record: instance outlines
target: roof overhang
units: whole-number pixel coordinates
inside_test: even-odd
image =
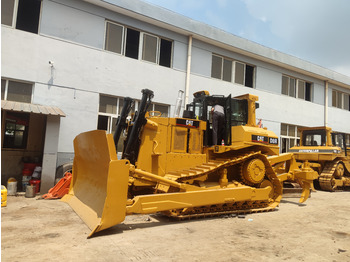
[[[60,108],[52,106],[41,105],[28,103],[19,102],[11,101],[1,100],[1,109],[3,110],[10,111],[27,113],[31,113],[45,115],[57,116],[61,117],[65,117],[66,115]]]

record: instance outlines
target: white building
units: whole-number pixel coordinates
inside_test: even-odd
[[[199,90],[208,90],[211,94],[236,95],[251,93],[259,96],[260,107],[257,111],[257,118],[262,120],[263,125],[278,134],[283,151],[298,142],[297,126],[330,126],[335,130],[350,134],[350,77],[335,72],[241,38],[167,10],[136,0],[1,0],[2,50],[1,57],[2,140],[2,180],[6,181],[11,175],[20,179],[24,159],[39,159],[43,164],[41,192],[46,192],[54,183],[56,167],[73,159],[73,139],[78,133],[99,128],[111,132],[125,95],[139,100],[143,88],[154,90],[153,109],[172,116],[179,89],[189,95],[186,100],[192,101],[192,93]]]

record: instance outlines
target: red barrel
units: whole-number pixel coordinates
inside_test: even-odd
[[[35,180],[33,179],[29,181],[30,185],[34,185],[35,187],[35,193],[39,193],[40,187],[40,182],[42,181],[38,180]]]
[[[25,176],[32,176],[33,172],[35,168],[38,164],[34,163],[23,163],[22,175]]]
[[[31,176],[33,172],[33,170],[27,169],[23,169],[22,171],[22,175],[25,176]]]
[[[23,163],[23,169],[27,169],[32,171],[30,172],[33,172],[35,168],[38,164],[36,163]]]

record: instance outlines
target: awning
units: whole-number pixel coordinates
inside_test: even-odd
[[[39,105],[35,104],[11,101],[1,100],[1,109],[3,110],[20,112],[29,113],[39,114],[46,115],[50,115],[63,117],[67,116],[65,114],[60,108],[52,106]]]

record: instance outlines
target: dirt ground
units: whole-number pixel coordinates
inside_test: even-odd
[[[195,220],[175,221],[160,215],[151,215],[129,216],[123,223],[105,231],[99,232],[95,237],[88,239],[89,229],[66,203],[56,200],[37,200],[37,198],[26,198],[22,195],[8,197],[8,206],[1,208],[1,261],[144,261],[303,261],[350,261],[350,191],[330,193],[318,191],[303,205],[299,205],[296,195],[286,195],[277,210],[272,212],[249,214],[243,218],[231,217],[204,218]]]

